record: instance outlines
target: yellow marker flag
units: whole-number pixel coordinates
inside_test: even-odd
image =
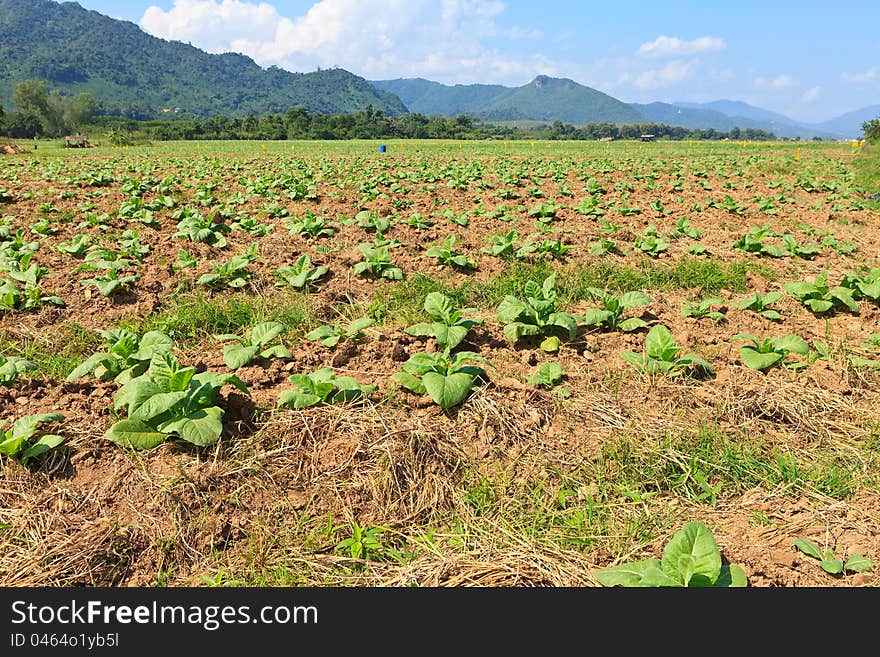
[[[801,153],[801,152],[800,148],[798,148],[795,155],[795,160],[798,161],[799,161]]]

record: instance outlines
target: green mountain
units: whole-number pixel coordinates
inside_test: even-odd
[[[730,101],[719,101],[715,103],[700,104],[690,103],[672,104],[657,102],[646,104],[630,104],[633,108],[646,116],[652,121],[669,125],[680,126],[691,129],[713,129],[726,132],[734,128],[744,129],[751,128],[770,132],[778,137],[810,139],[816,136],[833,139],[839,136],[832,131],[822,129],[818,126],[798,123],[784,116],[740,103],[734,103]],[[721,107],[731,112],[739,110],[741,105],[751,109],[743,114],[728,114]]]
[[[372,85],[380,90],[394,94],[401,99],[409,111],[430,116],[437,115],[452,117],[461,114],[472,114],[480,112],[493,102],[511,91],[508,87],[497,85],[474,84],[449,86],[420,78],[371,81]]]
[[[568,79],[540,75],[526,85],[514,88],[497,85],[446,85],[418,78],[377,81],[371,83],[378,89],[395,93],[411,111],[429,115],[454,116],[460,114],[469,114],[487,120],[517,120],[528,119],[546,121],[558,120],[578,125],[594,122],[625,123],[643,123],[647,118],[626,104],[606,94]]]
[[[378,90],[364,79],[340,68],[296,74],[273,66],[265,70],[243,54],[210,54],[184,43],[160,39],[147,34],[134,23],[113,19],[70,2],[59,3],[48,0],[0,0],[0,105],[10,107],[14,86],[24,79],[38,79],[64,94],[90,92],[100,103],[100,112],[137,118],[166,117],[165,108],[199,116],[283,113],[289,107],[301,105],[310,111],[327,114],[356,112],[370,105],[388,115],[406,114],[406,108],[397,96]]]

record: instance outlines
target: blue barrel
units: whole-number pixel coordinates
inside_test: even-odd
[[[386,150],[386,145],[382,144],[384,145],[380,145],[379,150],[380,153],[385,153],[387,149]]]

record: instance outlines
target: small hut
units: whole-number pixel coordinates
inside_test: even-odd
[[[643,142],[651,142],[655,141],[655,135],[651,134],[642,134],[639,139]]]
[[[91,146],[88,138],[84,135],[78,133],[74,135],[69,135],[64,137],[65,147],[72,148],[86,148]]]

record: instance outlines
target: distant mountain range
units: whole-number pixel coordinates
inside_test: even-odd
[[[723,100],[707,103],[626,103],[571,80],[539,76],[522,87],[508,87],[497,85],[445,85],[420,78],[370,81],[376,88],[397,95],[410,111],[430,115],[454,116],[458,114],[468,114],[487,120],[515,120],[526,119],[550,121],[557,120],[578,125],[590,122],[606,122],[618,124],[655,122],[695,129],[714,129],[727,132],[734,128],[752,128],[768,131],[779,137],[810,139],[816,136],[827,139],[854,138],[860,137],[862,123],[880,115],[880,106],[868,107],[819,124],[809,124],[795,121],[783,115],[738,101]]]
[[[487,84],[447,85],[420,78],[370,81],[339,68],[298,74],[275,67],[263,68],[241,53],[209,54],[190,45],[153,37],[131,22],[113,19],[72,2],[59,3],[49,0],[0,0],[0,106],[11,107],[13,88],[24,79],[39,79],[63,94],[90,92],[100,103],[100,112],[141,119],[167,117],[171,112],[185,116],[244,116],[250,114],[281,113],[296,105],[323,114],[352,113],[369,107],[392,116],[412,112],[453,117],[463,113],[487,121],[527,120],[549,122],[557,120],[577,125],[599,122],[619,124],[658,123],[727,132],[736,127],[760,129],[787,138],[859,138],[862,123],[880,115],[880,105],[863,108],[818,124],[807,124],[739,101],[721,100],[709,103],[627,103],[569,79],[540,75],[519,88]]]

